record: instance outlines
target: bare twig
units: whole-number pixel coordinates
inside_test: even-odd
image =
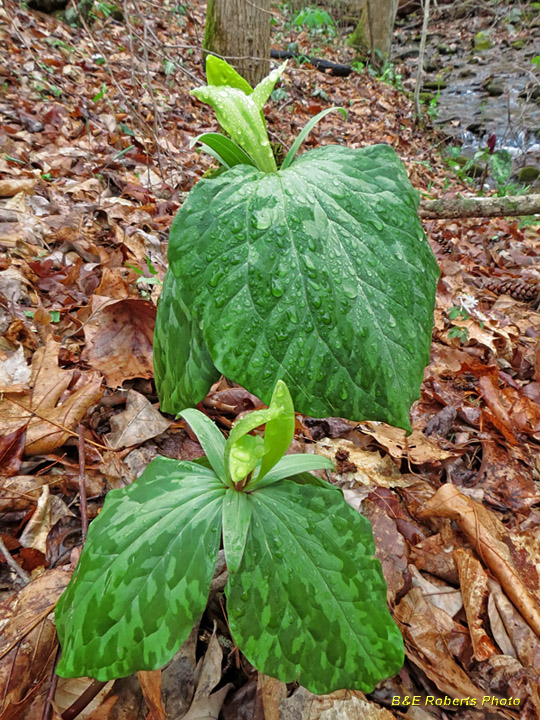
[[[8,565],[19,577],[26,586],[31,580],[30,576],[22,569],[14,559],[2,540],[0,535],[0,553],[4,556],[5,560]]]
[[[88,521],[87,500],[85,480],[85,465],[84,428],[80,423],[78,429],[78,444],[79,466],[79,487],[80,505],[82,532],[82,543],[85,544],[88,528]]]

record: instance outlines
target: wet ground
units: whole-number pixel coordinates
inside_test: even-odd
[[[463,157],[471,157],[479,149],[485,148],[488,136],[495,134],[497,139],[496,148],[507,150],[513,157],[513,181],[521,179],[528,184],[539,185],[540,167],[540,13],[537,3],[454,3],[436,9],[430,21],[425,61],[425,74],[422,97],[426,103],[431,103],[433,121],[460,146]],[[397,31],[394,60],[403,73],[405,85],[413,86],[420,40],[421,20],[420,16],[408,16]]]

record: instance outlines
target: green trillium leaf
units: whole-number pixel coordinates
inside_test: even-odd
[[[171,273],[167,272],[159,301],[159,321],[155,326],[153,360],[155,376],[160,379],[160,407],[163,412],[177,414],[185,408],[196,403],[191,401],[193,397],[204,398],[212,384],[219,379],[220,373],[215,367],[200,330],[191,313],[182,301],[176,277]]]
[[[245,546],[251,520],[251,505],[246,494],[230,488],[227,492],[223,502],[223,542],[226,561],[229,572],[236,572],[240,565],[244,551]]]
[[[397,673],[403,664],[404,654],[402,638],[387,609],[386,588],[379,561],[373,558],[374,546],[369,521],[344,503],[342,493],[286,480],[244,496],[251,507],[251,516],[238,569],[230,571],[226,594],[230,628],[236,644],[258,670],[286,682],[298,681],[313,693],[328,693],[341,688],[371,691],[380,680]]]
[[[57,672],[62,677],[88,676],[103,681],[129,675],[136,671],[157,669],[169,661],[188,636],[197,618],[205,610],[220,543],[223,499],[227,490],[211,471],[192,463],[159,458],[152,462],[133,484],[124,489],[109,492],[101,513],[91,524],[79,563],[68,587],[56,606],[56,621],[62,653]]]
[[[356,150],[331,145],[300,155],[288,169],[269,174],[240,164],[213,179],[202,180],[192,190],[172,225],[169,248],[168,293],[158,308],[155,355],[156,382],[163,409],[176,412],[203,399],[211,384],[196,376],[191,358],[200,355],[202,372],[213,377],[214,368],[269,403],[277,379],[286,381],[297,411],[317,417],[338,416],[359,420],[379,420],[410,430],[409,408],[418,397],[424,367],[428,362],[438,268],[417,215],[418,198],[396,153],[385,144]],[[186,365],[165,359],[165,350],[188,341],[182,352],[191,360]],[[186,340],[186,323],[194,329],[194,340]],[[180,318],[179,328],[174,323],[175,314]]]

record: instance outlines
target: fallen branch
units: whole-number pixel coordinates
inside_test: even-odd
[[[540,194],[530,194],[521,196],[489,197],[475,197],[447,198],[435,200],[422,200],[419,209],[419,216],[423,219],[445,219],[475,217],[525,216],[540,213]]]

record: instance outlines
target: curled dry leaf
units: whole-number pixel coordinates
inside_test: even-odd
[[[161,693],[161,679],[162,671],[159,669],[151,671],[139,671],[137,674],[142,691],[144,699],[149,711],[146,720],[166,720],[166,715],[162,704]]]
[[[487,660],[496,650],[494,644],[484,629],[482,617],[486,610],[489,591],[488,586],[488,578],[480,563],[469,550],[459,548],[454,551],[454,558],[458,568],[461,591],[475,658],[479,661]]]
[[[452,656],[449,649],[449,643],[452,633],[465,633],[465,629],[453,621],[448,614],[436,607],[427,603],[420,588],[414,588],[401,600],[394,613],[394,617],[404,637],[407,657],[425,673],[435,684],[440,692],[454,698],[476,698],[481,702],[484,692],[473,684],[468,676]]]
[[[110,303],[103,298],[94,295],[92,299],[93,313],[84,328],[86,343],[83,359],[93,368],[103,373],[110,387],[118,387],[127,379],[136,378],[153,378],[152,351],[156,309],[151,302],[141,299],[124,299]]]
[[[515,567],[510,550],[503,540],[507,535],[504,527],[491,512],[478,503],[465,496],[453,485],[445,484],[424,504],[419,514],[424,517],[436,516],[449,518],[456,521],[481,558],[493,574],[500,582],[508,596],[536,634],[540,636],[540,609],[537,592],[538,579],[536,574],[536,586],[533,593],[527,586]],[[529,569],[534,572],[534,567]]]
[[[447,613],[450,617],[454,617],[463,607],[463,601],[462,596],[459,590],[448,585],[437,585],[429,580],[421,574],[415,566],[411,564],[409,568],[411,573],[413,587],[419,587],[422,591],[424,598],[431,604]]]
[[[33,178],[7,178],[0,180],[0,197],[12,197],[20,193],[31,193],[36,185],[36,179],[32,177]]]
[[[110,447],[114,450],[140,444],[164,432],[169,428],[170,424],[148,400],[141,394],[133,390],[129,390],[127,396],[127,405],[126,410],[110,418],[111,433],[107,437]]]
[[[60,344],[49,338],[44,346],[37,349],[33,356],[31,370],[31,391],[27,393],[5,393],[0,404],[0,423],[8,434],[26,425],[26,441],[24,451],[25,455],[46,454],[61,446],[75,430],[88,408],[97,402],[102,395],[101,380],[94,375],[81,375],[77,378],[74,370],[62,370],[58,364]]]
[[[520,659],[524,667],[533,669],[536,673],[540,673],[540,641],[506,597],[498,583],[490,577],[489,582],[489,589],[492,594],[499,616],[502,620],[507,636],[511,643],[514,652],[508,653]],[[493,628],[494,636],[496,630]]]
[[[7,608],[3,608],[0,613],[3,623],[2,634],[0,638],[0,713],[3,718],[23,718],[25,709],[39,696],[43,695],[43,700],[47,694],[57,645],[56,631],[52,615],[56,603],[69,581],[70,573],[59,569],[46,572],[21,590]]]
[[[414,430],[408,437],[404,430],[389,426],[383,423],[375,423],[367,422],[359,426],[362,432],[370,435],[381,445],[386,448],[389,454],[394,458],[400,460],[404,458],[415,464],[435,463],[462,454],[457,451],[446,450],[440,447],[436,440],[425,436],[420,430]]]
[[[474,487],[483,489],[488,503],[501,510],[511,510],[525,512],[532,506],[540,503],[540,494],[534,482],[532,469],[514,455],[505,447],[488,439],[482,439],[482,463]]]

